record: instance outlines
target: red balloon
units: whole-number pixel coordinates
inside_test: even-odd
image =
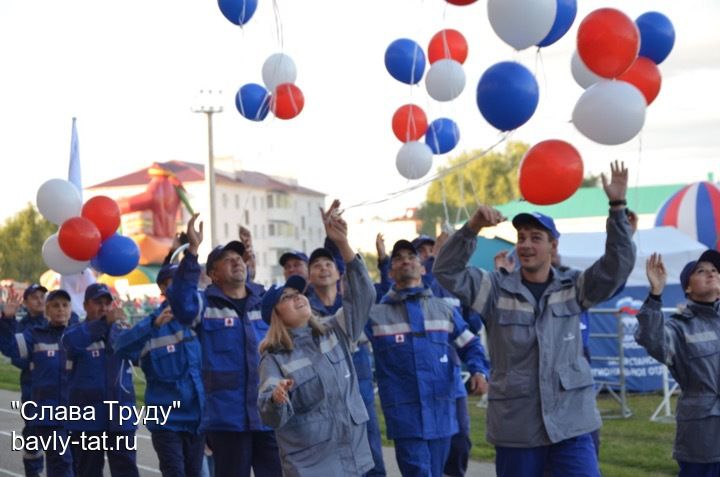
[[[119,205],[114,200],[105,196],[97,196],[88,200],[83,206],[81,212],[81,216],[89,220],[95,224],[99,231],[103,241],[114,234],[118,230],[121,221]]]
[[[464,6],[469,5],[473,3],[478,0],[447,0],[448,3],[459,6]]]
[[[646,100],[647,105],[650,105],[658,95],[661,87],[661,75],[658,67],[651,59],[644,57],[638,57],[629,69],[616,79],[627,82],[638,88],[643,94]]]
[[[291,83],[284,83],[277,86],[270,102],[270,108],[275,116],[281,119],[291,119],[300,114],[304,106],[304,96],[301,90],[295,85]]]
[[[428,57],[431,64],[441,59],[453,59],[463,64],[467,57],[468,51],[468,45],[466,40],[462,34],[456,30],[452,29],[446,29],[438,32],[431,39],[428,48]]]
[[[519,166],[519,185],[521,194],[527,201],[537,205],[549,205],[561,202],[573,195],[582,183],[583,175],[583,162],[577,150],[567,142],[559,140],[546,140],[535,145],[527,151]]]
[[[602,8],[592,12],[583,19],[578,28],[577,39],[577,51],[583,62],[594,73],[605,78],[616,78],[629,68],[638,55],[640,40],[639,30],[633,21],[619,10],[608,8]]]
[[[101,235],[96,225],[88,219],[83,217],[73,217],[65,221],[61,226],[58,233],[58,242],[61,249],[67,256],[73,259],[81,261],[89,260],[95,256],[100,248],[101,240]]]
[[[426,114],[419,106],[412,104],[406,104],[397,109],[392,118],[392,128],[396,137],[402,142],[416,141],[425,135],[428,125]]]

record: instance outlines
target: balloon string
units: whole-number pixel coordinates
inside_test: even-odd
[[[277,3],[277,0],[273,0],[273,10],[275,22],[275,30],[277,40],[281,51],[285,50],[284,49],[284,44],[282,24],[281,20],[280,11],[279,7]]]
[[[549,93],[548,95],[549,90],[547,78],[547,73],[544,64],[543,56],[541,51],[541,47],[538,47],[536,54],[536,63],[535,67],[536,71],[536,75],[537,77],[538,65],[538,60],[540,65],[540,71],[542,72],[543,84],[547,97],[545,99],[547,104],[551,104],[547,100],[549,97]]]
[[[441,191],[443,206],[445,218],[445,223],[450,225],[449,211],[448,209],[447,198],[444,181],[442,179],[440,182],[441,187]]]
[[[362,201],[344,208],[347,209],[383,203],[394,199],[400,196],[424,186],[432,182],[443,178],[455,171],[484,156],[490,152],[500,144],[506,141],[510,136],[512,132],[508,132],[501,135],[500,139],[495,143],[466,160],[451,166],[437,173],[422,181],[404,189],[389,193],[383,198],[374,200]]]

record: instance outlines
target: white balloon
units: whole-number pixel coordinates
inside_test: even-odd
[[[462,92],[465,86],[466,81],[466,77],[461,63],[452,59],[441,59],[432,64],[426,76],[425,81],[427,92],[434,99],[438,101],[450,101],[458,97]]]
[[[417,141],[411,141],[402,145],[396,157],[396,166],[399,172],[404,178],[411,179],[418,179],[426,175],[430,170],[432,166],[433,152],[427,144]]]
[[[90,266],[90,261],[77,261],[67,256],[60,248],[58,240],[58,232],[47,238],[42,247],[42,256],[47,266],[61,275],[67,275],[79,273]]]
[[[488,0],[488,15],[491,26],[497,35],[505,42],[517,50],[522,50],[536,44],[545,38],[550,31],[555,20],[557,8],[557,0]]]
[[[72,217],[80,216],[82,201],[81,195],[76,186],[68,181],[60,179],[50,179],[41,185],[37,192],[36,202],[39,212],[49,221],[57,225],[61,225],[66,220]]]
[[[598,82],[604,78],[591,71],[584,63],[576,50],[575,50],[572,56],[571,63],[571,69],[572,75],[578,85],[585,89]]]
[[[572,118],[573,123],[579,132],[595,142],[606,145],[617,145],[627,142],[638,134],[644,125],[646,106],[645,98],[638,88],[626,82],[614,80],[602,80],[587,89],[578,100],[573,111]]]
[[[262,75],[263,81],[268,90],[273,94],[276,87],[281,84],[288,83],[295,83],[297,75],[297,71],[296,66],[291,57],[282,53],[276,53],[267,58],[262,67]]]

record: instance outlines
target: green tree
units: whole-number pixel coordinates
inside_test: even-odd
[[[591,188],[600,186],[601,182],[599,174],[595,175],[591,174],[585,177],[584,177],[580,186],[582,188]]]
[[[459,166],[455,170],[439,180],[434,181],[428,189],[425,202],[418,209],[418,216],[422,223],[422,232],[434,236],[437,223],[445,223],[446,217],[445,205],[447,208],[447,214],[451,222],[464,219],[475,210],[478,204],[497,205],[505,203],[520,197],[517,178],[518,167],[523,156],[530,146],[526,143],[511,141],[506,144],[505,152],[491,152],[481,156],[482,151],[478,150],[463,153],[449,160],[449,165],[440,171]]]
[[[27,207],[5,221],[4,225],[0,226],[0,278],[10,278],[20,281],[37,282],[41,274],[48,268],[44,263],[41,253],[42,246],[47,237],[57,231],[57,226],[51,223],[42,217],[32,204],[28,203]]]

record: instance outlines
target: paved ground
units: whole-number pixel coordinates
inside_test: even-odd
[[[10,409],[10,401],[19,400],[19,393],[15,392],[0,390],[0,477],[4,476],[23,477],[24,475],[20,453],[11,451],[11,439],[12,431],[20,432],[22,428],[22,420],[17,410]],[[157,458],[151,444],[148,431],[143,427],[138,433],[138,461],[141,477],[154,477],[160,475],[158,468]],[[476,477],[495,476],[493,464],[472,462],[467,474],[470,477]],[[393,448],[384,448],[385,463],[390,477],[401,477],[395,461]],[[106,465],[105,475],[110,475]]]

